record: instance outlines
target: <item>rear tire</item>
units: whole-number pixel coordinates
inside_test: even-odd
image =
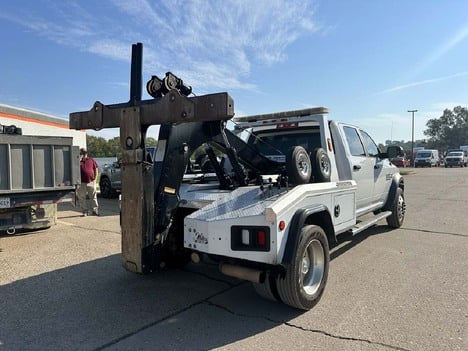
[[[262,283],[253,283],[254,290],[255,290],[258,295],[265,299],[277,302],[278,300],[276,296],[277,294],[276,287],[276,282],[273,276],[270,275],[270,273],[266,273],[266,277],[264,282]],[[275,294],[276,291],[276,295]]]
[[[190,262],[191,258],[191,250],[184,248],[184,218],[194,211],[183,211],[179,209],[175,215],[174,215],[172,224],[169,229],[169,231],[162,247],[161,254],[161,261],[164,262],[164,266],[170,268],[182,268]]]
[[[292,262],[285,265],[286,273],[282,276],[278,276],[276,279],[277,288],[279,296],[284,303],[299,309],[308,310],[317,304],[322,296],[327,282],[329,263],[330,259],[328,241],[325,233],[321,227],[314,225],[309,225],[302,228],[300,235],[299,243]]]
[[[397,193],[393,204],[392,205],[391,209],[392,213],[386,220],[388,225],[393,228],[400,228],[403,223],[405,215],[406,209],[406,205],[404,197],[403,191],[400,187],[398,188],[397,189]]]
[[[107,198],[111,198],[115,196],[116,194],[115,190],[113,189],[110,181],[109,178],[105,177],[101,177],[99,187],[100,185],[100,193],[102,197]]]

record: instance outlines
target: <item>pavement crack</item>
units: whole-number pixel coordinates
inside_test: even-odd
[[[185,272],[201,276],[207,279],[217,282],[223,283],[228,285],[233,288],[243,284],[245,283],[245,281],[241,281],[237,283],[232,283],[228,281],[224,280],[220,278],[216,278],[209,275],[205,273],[194,271],[189,270],[187,269],[181,268],[180,270]]]
[[[456,233],[443,232],[431,230],[422,229],[405,227],[401,227],[400,229],[405,230],[421,232],[425,233],[436,234],[447,235],[461,237],[468,237],[468,235],[464,234]]]
[[[236,312],[226,307],[219,304],[214,303],[210,301],[205,301],[206,304],[220,309],[235,316],[239,317],[255,319],[262,319],[271,322],[271,323],[283,325],[303,331],[310,332],[316,334],[320,334],[331,338],[348,341],[352,341],[366,343],[370,345],[378,345],[392,350],[403,351],[412,351],[405,348],[392,345],[376,341],[374,341],[362,338],[344,336],[335,334],[318,329],[306,328],[292,323],[274,319],[269,317],[263,316],[248,315],[246,314]]]
[[[340,335],[333,334],[319,329],[306,328],[288,322],[284,322],[283,324],[303,331],[321,334],[329,337],[341,340],[350,341],[354,341],[359,342],[366,343],[370,345],[377,345],[388,348],[393,350],[404,351],[412,351],[405,348],[392,345],[376,341],[374,341],[362,338],[353,337],[349,337]]]
[[[94,349],[94,351],[99,351],[103,350],[139,333],[145,330],[155,326],[174,317],[187,311],[193,308],[204,304],[209,303],[209,300],[223,294],[228,291],[234,288],[236,286],[229,286],[201,300],[195,302],[185,307],[172,312],[161,318],[145,325],[120,337],[110,341],[109,342]]]
[[[84,227],[79,225],[74,225],[74,227],[81,229],[83,229],[85,231],[93,231],[101,233],[107,233],[121,235],[121,233],[116,231],[106,230],[99,229],[93,228]]]

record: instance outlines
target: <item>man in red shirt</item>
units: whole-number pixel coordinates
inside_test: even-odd
[[[89,157],[87,151],[84,149],[80,149],[80,162],[81,180],[81,184],[78,190],[78,194],[79,202],[83,212],[83,216],[87,216],[88,214],[99,215],[98,208],[97,196],[96,187],[96,181],[98,173],[98,166],[95,160],[91,157]]]

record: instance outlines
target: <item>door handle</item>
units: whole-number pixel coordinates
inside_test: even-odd
[[[353,167],[353,171],[354,169],[356,171],[361,169],[361,166],[359,165],[354,165]]]
[[[380,165],[374,165],[374,169],[379,169],[380,167]]]

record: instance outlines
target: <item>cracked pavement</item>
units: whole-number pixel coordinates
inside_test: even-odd
[[[300,311],[257,297],[250,283],[223,276],[213,264],[191,264],[180,270],[161,271],[147,276],[135,275],[124,270],[120,261],[120,234],[117,200],[100,199],[102,217],[81,217],[73,208],[64,206],[59,213],[59,223],[48,230],[16,236],[0,236],[0,350],[227,350],[402,350],[407,351],[430,350],[468,350],[468,264],[465,256],[468,251],[468,176],[468,169],[432,169],[419,169],[405,177],[408,211],[403,228],[389,231],[384,222],[354,238],[345,235],[332,250],[328,284],[322,300],[309,312]]]

